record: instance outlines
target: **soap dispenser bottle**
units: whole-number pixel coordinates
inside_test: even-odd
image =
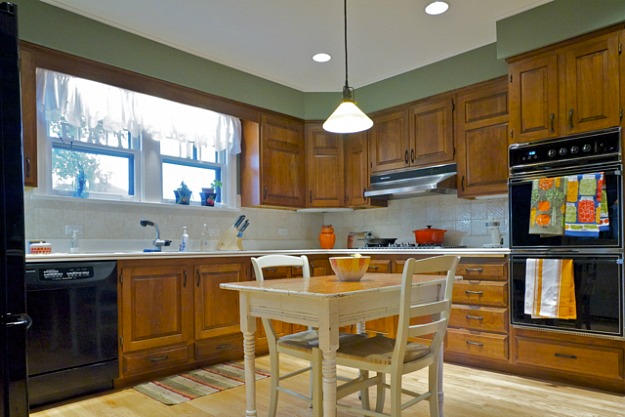
[[[79,252],[79,243],[78,232],[77,230],[73,230],[72,235],[70,242],[70,253],[74,254]]]
[[[183,252],[187,251],[188,245],[189,236],[187,232],[187,227],[183,225],[183,230],[181,238],[181,242],[179,248],[179,252]]]

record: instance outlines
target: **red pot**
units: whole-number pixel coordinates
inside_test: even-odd
[[[428,226],[424,229],[414,230],[416,243],[424,245],[425,244],[439,244],[443,243],[445,232],[448,230],[432,228]]]

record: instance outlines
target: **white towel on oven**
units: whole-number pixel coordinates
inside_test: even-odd
[[[527,258],[526,263],[525,292],[525,305],[524,312],[534,318],[576,319],[576,306],[573,267],[573,259],[539,259]]]

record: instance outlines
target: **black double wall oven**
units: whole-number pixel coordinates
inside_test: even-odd
[[[620,127],[586,134],[522,144],[512,145],[509,150],[509,224],[511,256],[510,267],[511,288],[510,292],[511,322],[513,326],[610,338],[624,338],[624,299],[622,210],[623,200],[621,137]],[[572,289],[567,287],[574,295],[574,303],[571,307],[572,313],[569,317],[559,315],[545,317],[531,309],[536,298],[532,300],[529,312],[527,298],[535,296],[535,284],[536,266],[572,261]],[[548,188],[562,185],[559,201],[555,190]],[[553,228],[551,222],[564,222],[565,227]],[[588,196],[578,197],[586,187]],[[572,181],[573,187],[559,181]],[[597,221],[584,224],[593,217]]]

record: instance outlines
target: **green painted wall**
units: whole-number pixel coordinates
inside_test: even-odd
[[[36,0],[12,0],[18,5],[20,38],[27,41],[172,82],[233,100],[310,120],[323,120],[334,110],[341,98],[341,85],[335,92],[319,93],[305,93],[189,54],[105,25]],[[367,112],[376,111],[506,74],[505,58],[625,20],[625,0],[555,0],[542,6],[503,20],[497,23],[497,42],[425,67],[421,68],[357,89],[355,96],[361,108]]]

